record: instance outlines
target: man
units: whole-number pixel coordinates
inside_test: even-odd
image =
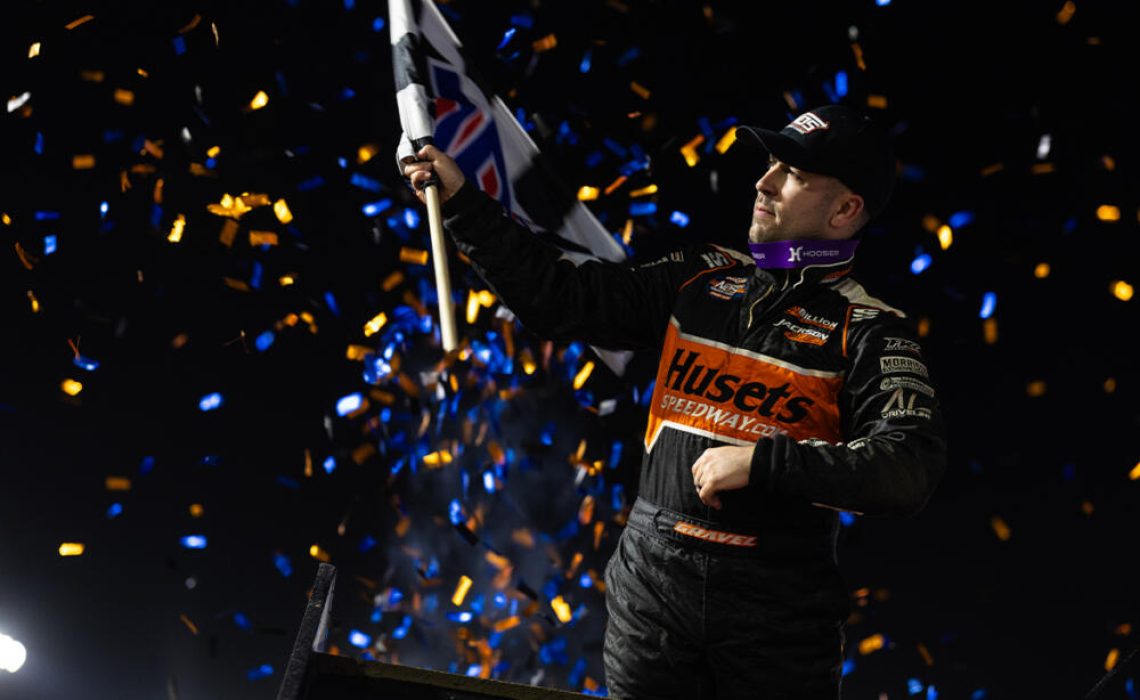
[[[910,515],[922,509],[945,469],[945,446],[941,417],[914,329],[903,313],[872,297],[850,276],[858,231],[887,204],[896,170],[887,135],[864,116],[845,106],[829,105],[802,114],[779,132],[741,127],[737,137],[768,152],[768,169],[757,182],[749,232],[750,257],[719,246],[692,247],[635,268],[597,262],[576,265],[514,222],[464,178],[449,157],[428,146],[403,170],[417,188],[434,172],[438,173],[447,228],[478,271],[527,328],[547,338],[582,340],[602,347],[662,349],[649,418],[638,498],[606,571],[608,622],[605,643],[606,682],[611,696],[623,698],[837,698],[849,597],[838,570],[835,550],[841,510],[871,515]]]

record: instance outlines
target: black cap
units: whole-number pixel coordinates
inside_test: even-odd
[[[844,105],[826,105],[803,113],[778,132],[749,126],[737,127],[737,137],[750,136],[779,160],[808,172],[818,173],[835,177],[864,199],[866,210],[874,217],[885,208],[894,186],[896,164],[889,134],[863,113]]]

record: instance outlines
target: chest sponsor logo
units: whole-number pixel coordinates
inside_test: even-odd
[[[747,547],[756,547],[759,539],[755,536],[750,536],[704,528],[682,521],[677,521],[673,527],[674,531],[686,536],[705,541],[734,546]]]
[[[723,300],[728,300],[744,296],[747,286],[747,279],[738,277],[725,277],[724,279],[714,280],[709,283],[707,290],[711,297]]]
[[[880,358],[880,367],[882,372],[887,374],[907,372],[917,374],[925,378],[929,377],[927,368],[924,363],[913,358],[902,356],[884,356]]]
[[[921,355],[921,348],[917,342],[905,338],[885,337],[885,342],[884,351],[889,352],[894,352],[898,351],[905,352],[909,352],[916,355]]]
[[[918,394],[908,393],[901,388],[894,391],[881,413],[883,418],[916,417],[927,419],[931,419],[931,408],[915,405]]]
[[[842,374],[798,368],[790,364],[680,333],[674,320],[668,328],[658,371],[645,440],[647,451],[651,449],[664,426],[736,444],[751,444],[759,438],[784,433],[798,440],[813,437],[835,441],[839,439],[840,425],[836,398],[842,386]]]
[[[799,306],[794,306],[787,309],[785,313],[800,322],[820,328],[829,331],[835,330],[839,326],[837,322],[808,312]]]
[[[779,319],[774,325],[777,327],[783,327],[789,329],[785,331],[784,336],[790,340],[820,346],[824,345],[831,334],[827,332],[814,327],[800,325],[784,319]]]

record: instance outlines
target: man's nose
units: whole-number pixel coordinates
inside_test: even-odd
[[[773,196],[777,192],[777,188],[774,182],[775,174],[779,172],[777,167],[771,167],[755,182],[755,190],[769,196]]]

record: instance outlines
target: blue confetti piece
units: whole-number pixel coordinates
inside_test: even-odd
[[[496,48],[496,50],[501,50],[507,46],[516,34],[517,30],[515,27],[510,27],[504,34]]]
[[[876,5],[880,7],[882,7],[886,6],[890,4],[891,0],[876,0]]]
[[[446,617],[449,621],[458,622],[462,624],[470,622],[473,618],[473,614],[469,611],[460,611],[456,612],[448,613]]]
[[[252,630],[252,624],[248,617],[243,612],[235,612],[233,615],[233,621],[237,627],[247,631]]]
[[[355,0],[344,0],[344,7],[345,11],[350,12],[355,9]]]
[[[405,638],[409,631],[412,623],[412,619],[411,616],[405,616],[402,621],[400,626],[393,631],[392,636],[395,639],[401,639]]]
[[[637,47],[631,47],[618,58],[615,64],[620,67],[624,66],[636,59],[640,54],[640,49]]]
[[[336,406],[337,414],[342,417],[359,409],[363,403],[363,397],[361,393],[357,392],[345,396],[338,400]]]
[[[34,145],[34,150],[37,155],[42,155],[44,143],[43,136],[41,132],[37,132]]]
[[[592,58],[592,48],[588,48],[585,52],[579,66],[579,69],[581,73],[585,74],[589,72],[591,68]]]
[[[465,675],[469,677],[477,677],[481,674],[482,667],[481,665],[476,663],[477,664],[472,664],[466,669]]]
[[[180,542],[183,547],[189,549],[205,549],[207,546],[207,538],[203,535],[188,535],[180,538]]]
[[[274,343],[275,335],[272,330],[266,330],[257,336],[255,340],[255,346],[259,352],[264,352]]]
[[[151,224],[153,228],[159,228],[161,224],[163,209],[159,204],[153,204],[151,211]]]
[[[986,689],[976,689],[971,695],[971,700],[985,700],[988,696]]]
[[[611,450],[608,466],[612,469],[616,468],[620,462],[623,448],[623,443],[620,441],[614,441]]]
[[[325,459],[323,463],[323,467],[327,474],[331,474],[336,468],[336,459],[332,456],[330,456]]]
[[[563,637],[559,637],[545,644],[540,647],[540,658],[543,663],[548,665],[556,663],[563,665],[568,664],[568,657],[566,653],[567,640]]]
[[[255,289],[260,289],[263,273],[263,265],[258,262],[254,262],[250,282],[250,286]],[[264,246],[264,248],[268,248],[268,246]]]
[[[657,206],[655,202],[637,202],[631,204],[629,210],[631,216],[642,216],[651,215],[656,212]]]
[[[931,685],[926,688],[926,696],[927,700],[937,700],[938,694],[935,686]]]
[[[1131,700],[1136,700],[1137,696],[1134,681],[1131,677],[1126,680],[1125,685],[1125,690]]]
[[[917,166],[909,164],[904,164],[899,176],[903,180],[911,182],[920,182],[924,180],[926,176],[925,170]]]
[[[917,679],[912,678],[907,680],[908,691],[910,695],[915,695],[920,694],[923,690],[923,684]]]
[[[101,218],[105,218],[109,210],[109,203],[106,201],[102,201],[99,208]]]
[[[370,636],[358,630],[351,630],[349,634],[349,642],[354,646],[360,648],[366,648],[370,645],[372,640]]]
[[[615,511],[621,511],[625,503],[624,486],[621,484],[614,484],[612,488],[611,505]]]
[[[221,458],[216,455],[204,455],[201,460],[201,464],[207,466],[217,466],[221,464]]]
[[[508,604],[508,600],[505,594],[501,592],[497,592],[493,598],[493,603],[495,608],[501,610],[505,608]]]
[[[333,315],[339,317],[340,313],[339,309],[332,291],[325,291],[324,298],[326,305]]]
[[[199,402],[199,407],[201,411],[206,412],[214,410],[220,407],[223,403],[223,398],[221,394],[216,391],[201,398]]]
[[[120,141],[124,138],[124,134],[122,130],[118,129],[109,129],[104,131],[103,136],[104,143],[112,143]]]
[[[60,218],[60,213],[53,211],[36,211],[34,214],[34,220],[38,221],[57,220]]]
[[[852,513],[845,511],[839,511],[839,517],[841,524],[845,527],[849,527],[856,522],[856,516]]]
[[[376,538],[370,535],[367,535],[363,537],[359,546],[359,551],[364,552],[370,551],[372,549],[376,546],[377,542]]]
[[[372,30],[375,32],[380,32],[384,30],[386,23],[384,18],[378,16],[373,20],[372,25]]]
[[[587,167],[593,168],[600,164],[604,158],[604,153],[599,150],[590,153],[587,157],[585,162]]]
[[[407,208],[404,212],[404,224],[410,229],[414,229],[418,227],[421,219],[417,211],[411,208]]]
[[[152,471],[155,463],[155,458],[152,456],[144,456],[140,463],[140,467],[139,470],[140,474],[147,474]]]
[[[948,222],[952,229],[956,229],[967,225],[973,222],[975,218],[974,212],[969,211],[960,211],[953,214],[949,217]]]
[[[580,658],[575,664],[567,679],[570,687],[577,688],[581,685],[586,669],[586,658]]]
[[[392,200],[390,198],[387,198],[363,205],[362,210],[365,216],[373,217],[376,216],[390,208],[392,204]]]
[[[457,525],[463,522],[464,519],[461,505],[458,499],[453,499],[449,504],[449,520],[453,525]]]
[[[513,15],[510,20],[510,23],[515,26],[528,29],[533,28],[534,24],[533,16],[522,14],[518,15]]]
[[[920,274],[930,266],[932,259],[930,255],[924,253],[917,256],[912,262],[910,266],[911,272],[916,275]]]
[[[670,222],[673,223],[682,228],[686,227],[690,222],[690,217],[682,212],[674,210],[670,216]]]
[[[276,553],[273,558],[274,564],[283,577],[289,578],[293,571],[290,560],[285,554]]]
[[[984,319],[988,319],[993,315],[997,301],[996,293],[992,292],[986,292],[983,297],[982,305],[979,314],[979,318]]]
[[[78,367],[87,371],[95,371],[100,365],[99,361],[80,355],[76,355],[73,359],[73,364]]]
[[[186,51],[186,44],[184,39],[181,35],[173,38],[173,48],[177,56],[178,55],[183,55]]]
[[[108,519],[112,519],[118,516],[123,512],[123,508],[122,504],[117,502],[111,504],[108,509],[106,514]]]
[[[252,669],[247,672],[247,678],[252,681],[272,676],[273,672],[273,667],[269,664],[263,664],[253,669]]]
[[[324,178],[321,176],[315,176],[299,183],[296,187],[298,191],[303,192],[312,190],[322,186],[325,184]]]
[[[299,482],[292,478],[280,474],[276,479],[277,482],[284,486],[293,490],[298,490],[300,486]]]
[[[216,168],[217,164],[217,159],[211,157],[206,160],[205,164],[206,168],[211,169]]]
[[[589,573],[583,573],[579,579],[579,586],[582,588],[591,588],[593,585],[593,579]]]
[[[487,641],[488,645],[491,649],[497,649],[500,645],[504,636],[502,632],[492,632],[488,637]],[[494,667],[493,671],[496,676],[507,669],[505,668],[499,668],[504,666],[509,667],[508,662],[501,662]]]
[[[495,478],[493,472],[489,471],[485,471],[483,474],[483,482],[484,488],[487,493],[492,494],[495,492]]]
[[[824,82],[821,87],[829,103],[834,103],[840,101],[832,85],[828,82]]]
[[[608,137],[603,140],[603,145],[609,150],[624,160],[628,154],[628,150],[614,139]]]
[[[355,186],[368,191],[378,192],[382,192],[382,184],[378,180],[371,178],[359,173],[353,173],[350,179],[350,183]]]
[[[848,89],[848,77],[846,71],[838,71],[835,78],[835,94],[841,98],[847,95]]]
[[[841,674],[844,677],[848,675],[853,672],[856,666],[854,660],[850,659],[845,659],[842,665]]]

